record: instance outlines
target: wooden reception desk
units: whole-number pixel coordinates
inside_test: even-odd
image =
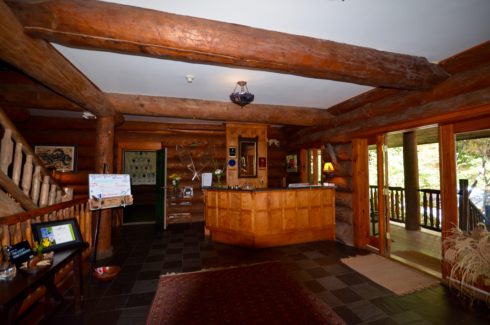
[[[335,189],[327,187],[305,187],[303,188],[261,189],[251,190],[240,190],[213,188],[204,188],[205,210],[205,225],[210,232],[213,241],[230,244],[252,247],[268,247],[323,240],[335,240]]]

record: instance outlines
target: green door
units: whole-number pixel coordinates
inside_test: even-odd
[[[156,224],[159,229],[166,229],[166,200],[167,182],[166,184],[167,176],[167,171],[166,167],[167,161],[167,148],[162,149],[157,151],[157,155],[156,182],[156,197],[155,218]]]

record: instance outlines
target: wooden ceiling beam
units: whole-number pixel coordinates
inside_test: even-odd
[[[107,96],[118,112],[123,114],[153,116],[161,116],[192,119],[213,120],[235,122],[247,122],[284,125],[298,125],[303,126],[322,125],[327,124],[332,117],[327,111],[322,109],[274,105],[252,104],[246,106],[242,108],[230,102],[225,102],[191,99],[164,97],[131,95],[119,94],[107,94]]]
[[[405,89],[429,89],[449,76],[440,66],[428,62],[425,58],[388,52],[364,47],[233,24],[134,7],[97,1],[75,0],[51,1],[6,1],[24,25],[24,29],[29,35],[69,46],[147,56],[183,61],[256,69],[322,79],[327,79],[372,86]]]
[[[149,116],[160,116],[193,119],[252,122],[306,126],[328,124],[333,117],[324,109],[287,106],[252,104],[242,109],[234,104],[226,102],[197,100],[178,98],[143,96],[103,93],[118,114]],[[17,73],[9,73],[0,72],[0,102],[4,103],[6,107],[17,107],[56,110],[81,111],[81,107],[34,81]]]
[[[110,102],[104,97],[103,93],[67,60],[47,42],[43,40],[34,39],[26,35],[23,28],[4,1],[0,1],[0,58],[21,70],[31,77],[50,88],[50,89],[76,103],[85,109],[98,116],[111,116],[116,113]]]
[[[488,97],[486,93],[490,91],[490,62],[483,66],[478,66],[471,70],[455,74],[431,90],[405,91],[400,90],[395,94],[380,99],[376,101],[368,101],[363,105],[356,106],[356,108],[343,114],[337,116],[325,127],[314,127],[304,128],[291,135],[291,139],[300,139],[306,143],[323,140],[342,134],[346,140],[356,134],[365,134],[392,129],[391,123],[401,125],[401,119],[406,118],[408,124],[413,125],[414,114],[419,114],[420,120],[427,122],[434,116],[441,114],[441,120],[451,118],[461,109],[489,104],[490,102],[486,102]],[[460,117],[465,117],[465,113],[461,113]],[[455,107],[450,107],[453,100]],[[476,94],[482,95],[479,100]]]
[[[487,41],[448,58],[440,62],[439,65],[451,74],[455,74],[475,69],[490,64],[490,41]],[[337,116],[351,111],[364,106],[378,102],[385,98],[400,96],[400,90],[392,89],[377,88],[361,94],[331,107],[328,110],[332,115]]]
[[[4,107],[17,107],[38,109],[57,110],[79,111],[83,111],[82,107],[38,83],[27,78],[24,80],[7,80],[3,78],[4,73],[0,71],[0,101]]]
[[[356,109],[338,116],[331,121],[332,126],[341,126],[347,124],[358,123],[362,120],[378,117],[393,112],[399,112],[428,103],[483,88],[490,87],[490,65],[455,75],[430,90],[406,91],[398,91],[395,96],[391,96],[372,102],[366,104]]]

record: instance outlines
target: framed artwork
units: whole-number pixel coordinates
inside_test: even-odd
[[[259,157],[259,168],[265,168],[267,167],[266,162],[266,158],[264,157]]]
[[[35,146],[34,150],[36,154],[42,162],[45,168],[49,169],[53,169],[60,172],[71,172],[75,171],[75,146]]]
[[[125,174],[129,174],[131,178],[131,185],[156,185],[156,171],[157,167],[156,162],[156,151],[124,151],[124,164],[123,169]]]
[[[291,154],[286,156],[286,166],[287,172],[298,172],[298,159],[297,154]]]
[[[236,157],[236,147],[230,147],[228,148],[229,152],[229,157]]]

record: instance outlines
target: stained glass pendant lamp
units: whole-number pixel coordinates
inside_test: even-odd
[[[233,92],[230,94],[230,98],[232,102],[242,107],[253,102],[254,98],[253,94],[249,92],[246,81],[238,81]],[[237,88],[240,87],[239,91]]]

